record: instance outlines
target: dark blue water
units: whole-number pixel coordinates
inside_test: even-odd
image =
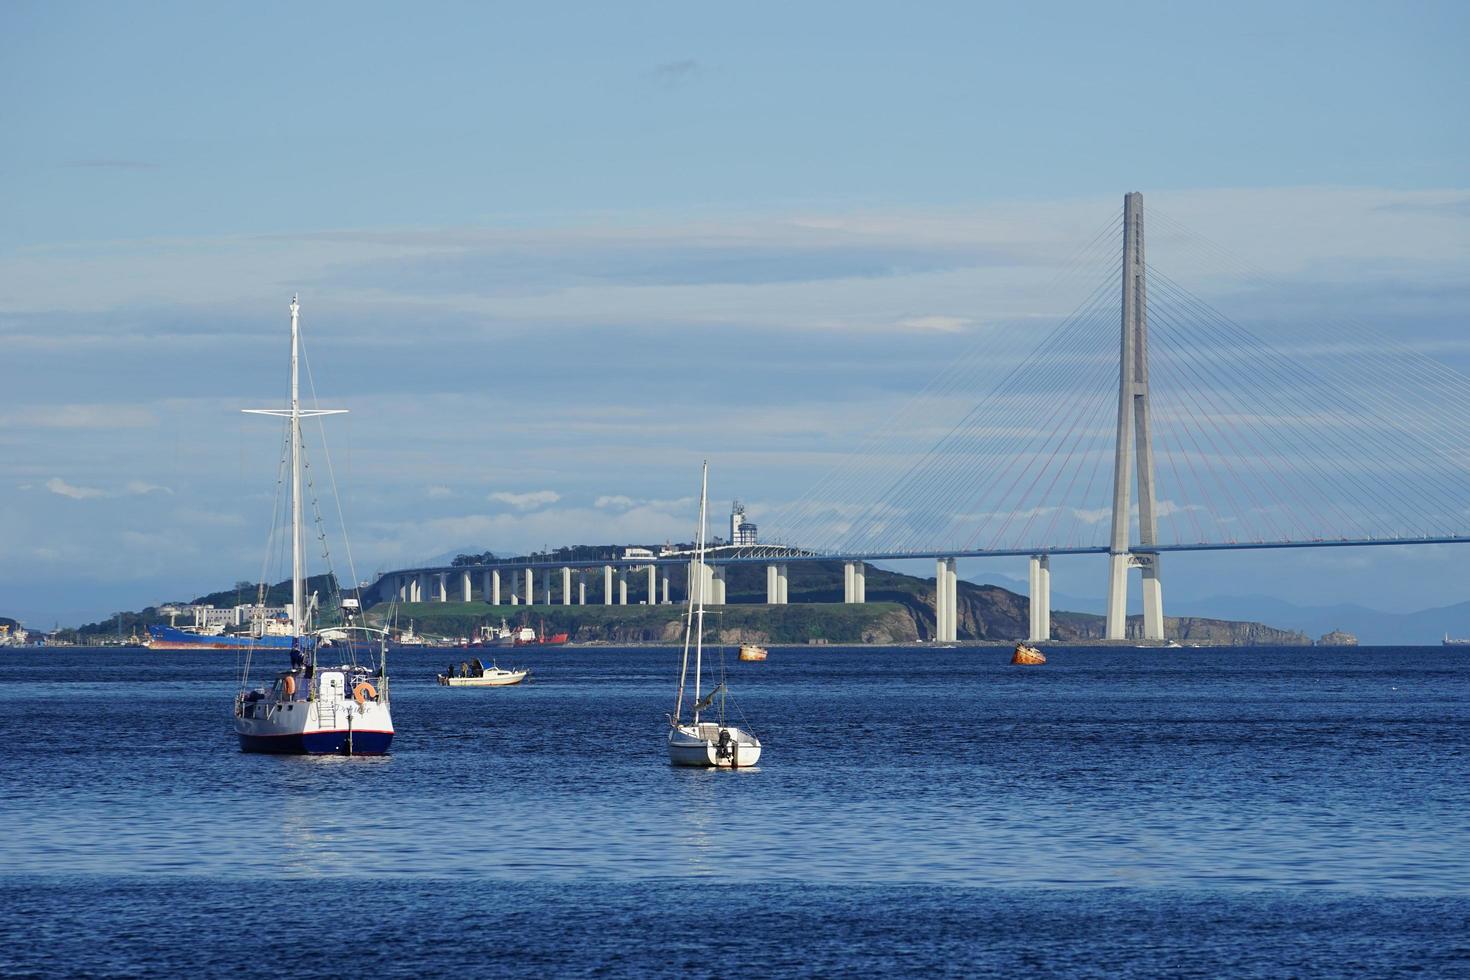
[[[236,974],[275,950],[313,950],[311,971],[324,976],[470,974],[804,975],[841,973],[1300,974],[1470,973],[1470,652],[1455,650],[1054,650],[1044,668],[1009,667],[1007,650],[774,650],[766,663],[729,665],[741,712],[766,745],[760,768],[734,773],[668,767],[662,717],[672,706],[676,650],[555,649],[528,653],[536,682],[512,689],[446,689],[432,682],[449,653],[407,652],[394,656],[395,752],[387,759],[284,758],[238,754],[230,726],[234,655],[79,650],[6,652],[1,659],[0,975]]]

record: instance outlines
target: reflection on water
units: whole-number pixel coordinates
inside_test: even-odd
[[[776,650],[765,664],[731,665],[732,680],[766,747],[760,768],[735,772],[675,769],[667,763],[665,715],[672,677],[667,650],[563,649],[531,653],[538,683],[503,689],[448,689],[433,683],[442,651],[395,654],[394,713],[399,732],[389,758],[282,757],[240,755],[229,727],[233,664],[207,655],[75,650],[7,652],[0,664],[0,698],[12,736],[1,759],[0,861],[13,874],[184,874],[216,877],[441,878],[539,882],[586,878],[631,881],[694,877],[746,882],[1076,888],[1117,886],[1235,890],[1309,887],[1347,894],[1450,896],[1470,890],[1470,792],[1463,772],[1470,745],[1470,651],[1304,650],[1270,651],[1053,650],[1046,668],[1011,668],[1004,650]]]

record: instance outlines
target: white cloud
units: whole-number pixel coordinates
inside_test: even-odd
[[[51,493],[77,500],[99,498],[106,495],[102,489],[71,485],[56,476],[46,481],[45,486]]]
[[[634,506],[636,502],[630,497],[623,495],[605,495],[597,498],[593,505],[598,508],[606,508],[625,509]]]
[[[125,496],[143,496],[151,494],[173,495],[173,490],[168,487],[136,480],[127,482],[121,491],[110,491],[98,488],[72,485],[57,477],[46,480],[45,487],[50,493],[78,500]],[[28,484],[21,489],[29,489]]]
[[[693,497],[670,499],[647,499],[635,498],[625,495],[605,495],[597,498],[594,503],[595,507],[605,509],[619,509],[624,510],[643,509],[666,512],[671,511],[682,512],[687,511],[694,501]]]
[[[109,430],[151,428],[157,426],[159,420],[152,411],[142,406],[122,404],[65,404],[27,407],[19,411],[0,416],[0,428],[53,429],[90,429]]]
[[[426,488],[425,495],[431,499],[445,499],[453,496],[454,492],[451,488],[441,485],[434,485]]]
[[[125,486],[125,492],[129,494],[138,495],[143,495],[151,493],[173,494],[173,490],[168,487],[155,484],[151,484],[141,481],[130,481]]]
[[[926,315],[924,316],[911,316],[900,319],[897,324],[901,328],[912,330],[934,331],[948,333],[959,333],[966,329],[973,321],[967,317],[936,315]]]
[[[487,500],[503,503],[522,511],[530,510],[550,505],[558,502],[561,498],[560,494],[551,490],[542,490],[522,493],[504,492],[494,492],[488,495]]]

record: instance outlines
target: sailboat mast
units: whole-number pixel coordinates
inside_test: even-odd
[[[294,296],[290,305],[291,323],[291,361],[290,424],[292,512],[291,525],[292,555],[292,627],[295,635],[302,635],[306,628],[304,603],[303,544],[302,537],[303,515],[299,389],[299,306],[298,297]]]
[[[695,663],[692,723],[697,726],[699,722],[700,677],[702,668],[702,641],[703,631],[706,571],[704,561],[706,533],[707,491],[708,460],[703,462],[699,519],[699,529],[696,553],[696,592],[697,598],[695,632]]]

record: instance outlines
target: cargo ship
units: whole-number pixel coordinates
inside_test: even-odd
[[[519,647],[527,646],[563,645],[569,641],[569,633],[563,632],[550,634],[544,633],[544,623],[542,623],[540,632],[534,631],[528,626],[523,626],[514,631],[513,646]]]
[[[270,635],[260,636],[220,634],[207,634],[161,624],[147,626],[149,636],[145,645],[148,649],[158,651],[273,649],[290,650],[294,637],[287,635]]]

